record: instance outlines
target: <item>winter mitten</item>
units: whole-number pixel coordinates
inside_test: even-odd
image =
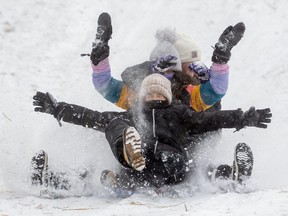
[[[177,63],[173,61],[177,59],[176,57],[171,55],[168,55],[164,57],[157,58],[152,65],[152,69],[154,73],[155,72],[163,74],[167,71],[174,68],[177,64]]]
[[[249,110],[244,113],[241,119],[241,122],[243,127],[248,126],[250,126],[262,128],[267,128],[267,123],[270,123],[271,121],[272,114],[270,108],[262,109],[255,110],[255,107],[251,107]]]
[[[99,44],[108,44],[109,39],[111,39],[112,31],[112,27],[111,18],[109,14],[104,12],[105,13],[100,14],[100,15],[98,18],[97,27],[97,31],[95,41],[94,41],[92,46],[93,48],[97,46]]]
[[[107,44],[98,44],[97,46],[93,48],[91,53],[90,55],[90,59],[95,66],[98,65],[99,62],[103,60],[109,56],[109,52],[110,48]]]
[[[244,23],[240,22],[233,26],[235,27],[231,26],[227,27],[224,31],[219,38],[217,44],[216,42],[215,47],[212,58],[212,62],[220,64],[225,64],[230,60],[231,54],[231,49],[240,41],[243,36],[245,31],[245,27]]]
[[[204,83],[208,81],[210,77],[209,71],[210,72],[208,67],[203,63],[199,61],[197,62],[192,63],[189,65],[189,69],[196,73],[197,77],[200,81],[202,83]]]
[[[36,95],[33,96],[34,101],[33,102],[34,107],[35,105],[34,111],[39,112],[47,113],[53,115],[55,114],[55,110],[56,110],[57,103],[56,99],[54,99],[52,95],[48,92],[46,94],[42,92],[37,92]]]

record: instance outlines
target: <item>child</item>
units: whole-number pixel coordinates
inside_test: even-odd
[[[175,184],[183,181],[187,174],[187,153],[184,148],[189,144],[189,139],[188,134],[198,134],[223,128],[235,128],[239,130],[247,126],[266,128],[272,115],[269,109],[256,110],[253,106],[245,113],[241,109],[226,111],[204,112],[195,112],[188,106],[184,104],[176,104],[172,103],[172,98],[171,85],[170,81],[160,74],[153,74],[146,77],[142,82],[139,94],[139,105],[125,112],[102,112],[95,111],[76,105],[56,101],[51,94],[39,92],[33,97],[34,101],[35,111],[52,114],[57,120],[75,124],[94,129],[99,131],[106,132],[106,137],[113,153],[118,162],[124,167],[125,172],[121,178],[106,171],[103,173],[102,180],[105,180],[107,176],[112,176],[116,177],[118,185],[125,185],[131,189],[138,185],[145,185],[159,187],[166,185]],[[40,170],[38,177],[38,182],[43,182],[41,169],[37,169]],[[242,174],[236,175],[238,176],[251,174],[244,170]],[[37,175],[33,177],[37,181]],[[39,167],[35,165],[35,170]],[[243,169],[238,167],[238,171]]]
[[[117,80],[112,77],[109,62],[109,49],[108,42],[112,34],[112,30],[111,17],[106,13],[102,13],[99,17],[96,38],[90,57],[93,71],[92,78],[95,89],[106,99],[121,108],[126,110],[135,103],[135,95],[137,95],[142,81],[148,75],[154,73],[159,73],[163,75],[172,82],[172,92],[174,98],[190,106],[197,112],[208,110],[221,110],[220,100],[226,93],[228,86],[229,67],[227,63],[230,59],[231,54],[231,50],[241,39],[245,31],[245,25],[241,23],[226,28],[215,45],[215,49],[212,56],[212,65],[210,69],[201,63],[199,63],[200,57],[200,51],[196,44],[182,35],[178,34],[168,29],[156,32],[158,43],[151,53],[149,61],[127,68],[121,75],[123,81]],[[196,75],[202,80],[201,84],[194,78],[189,76],[188,74]]]

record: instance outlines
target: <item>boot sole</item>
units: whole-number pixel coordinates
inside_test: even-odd
[[[141,144],[141,140],[139,135],[137,131],[132,127],[128,127],[128,128],[124,130],[124,141],[123,139],[124,149],[125,151],[129,161],[130,162],[129,165],[138,171],[142,171],[145,167],[145,159],[142,154]],[[137,144],[134,143],[136,142]]]
[[[247,144],[243,143],[239,143],[235,148],[234,159],[232,169],[233,176],[233,180],[236,180],[241,182],[245,178],[247,178],[251,176],[253,167],[254,160],[253,159],[253,154],[251,149]]]

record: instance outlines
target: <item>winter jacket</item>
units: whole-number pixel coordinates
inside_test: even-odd
[[[124,166],[129,167],[125,161],[123,155],[123,140],[122,136],[124,128],[128,126],[134,126],[139,132],[141,136],[145,156],[147,160],[146,167],[141,178],[145,179],[153,185],[158,187],[165,184],[173,184],[181,181],[184,179],[187,167],[187,155],[185,149],[190,142],[190,138],[189,134],[200,134],[209,131],[213,131],[222,128],[243,128],[241,118],[244,113],[240,110],[209,112],[196,112],[186,105],[180,104],[175,104],[159,109],[150,109],[146,107],[139,111],[131,110],[124,112],[102,112],[95,111],[75,105],[62,102],[58,104],[56,112],[54,116],[59,120],[83,126],[104,132],[106,131],[106,137],[110,145],[112,151],[117,160]]]
[[[151,66],[152,62],[147,61],[147,62],[127,68],[122,74],[122,81],[117,80],[112,77],[108,57],[95,66],[92,64],[93,73],[92,78],[95,89],[109,101],[126,110],[134,104],[142,81],[145,77],[152,73]],[[192,107],[196,112],[204,111],[217,104],[219,108],[216,108],[216,110],[220,108],[218,103],[225,94],[228,88],[229,68],[228,64],[219,64],[213,63],[209,71],[210,79],[205,83],[195,86],[190,85],[185,89],[182,90],[180,99],[182,103],[184,103]],[[171,81],[175,83],[175,80]]]

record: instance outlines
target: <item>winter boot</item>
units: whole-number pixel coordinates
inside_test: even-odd
[[[253,159],[253,154],[251,149],[247,144],[243,143],[238,143],[235,149],[234,158],[232,169],[232,179],[237,181],[241,183],[242,181],[247,179],[251,176],[253,167],[254,160]]]
[[[31,174],[32,184],[35,185],[42,185],[47,183],[47,179],[48,163],[48,155],[45,151],[41,150],[36,155],[32,157],[31,163],[31,167],[32,175]]]
[[[67,174],[64,172],[58,172],[54,173],[54,172],[48,169],[48,155],[45,151],[41,150],[36,155],[32,157],[31,164],[31,173],[32,185],[37,185],[54,188],[55,189],[61,189],[68,190],[71,186],[67,177]]]
[[[108,45],[108,42],[111,37],[112,33],[111,16],[107,13],[103,13],[99,16],[98,20],[98,24],[96,36],[95,40],[92,44],[92,51],[90,55],[90,59],[95,66],[101,61],[108,57],[110,52],[110,49]]]
[[[232,167],[228,165],[224,164],[217,167],[209,165],[211,166],[208,169],[208,177],[211,181],[215,181],[217,179],[228,180],[230,178],[232,171]]]
[[[123,154],[126,162],[134,169],[138,171],[142,171],[145,167],[145,159],[142,152],[142,145],[141,138],[137,130],[133,127],[128,127],[124,130],[123,135]]]
[[[215,47],[212,58],[212,62],[220,64],[225,64],[230,60],[231,54],[231,49],[240,41],[243,36],[245,31],[245,27],[244,23],[240,22],[233,26],[235,27],[231,26],[227,27],[224,31],[219,38],[217,44],[216,42]]]
[[[217,167],[210,165],[208,168],[208,176],[210,180],[221,179],[232,179],[240,183],[244,180],[248,179],[251,176],[253,167],[253,154],[251,149],[247,144],[243,143],[239,143],[235,148],[234,155],[234,159],[232,167],[228,165],[221,165]]]

